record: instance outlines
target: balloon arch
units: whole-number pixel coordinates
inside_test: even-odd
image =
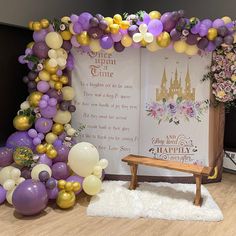
[[[99,155],[96,149],[92,144],[82,142],[75,145],[75,138],[81,130],[76,130],[70,125],[71,115],[77,108],[71,103],[75,95],[74,89],[70,85],[70,73],[74,65],[73,56],[71,52],[72,47],[79,48],[85,52],[98,52],[103,49],[109,53],[114,51],[121,52],[129,47],[139,48],[146,47],[149,51],[154,52],[164,48],[172,48],[178,53],[185,53],[190,56],[214,51],[213,65],[209,74],[205,78],[213,79],[213,92],[217,100],[225,102],[232,101],[236,93],[227,90],[230,80],[233,85],[236,77],[234,73],[235,69],[230,67],[225,79],[228,83],[222,82],[222,75],[218,75],[224,70],[224,65],[218,66],[219,56],[223,56],[221,62],[230,63],[235,57],[234,39],[235,23],[227,16],[213,21],[209,19],[200,20],[195,17],[189,19],[184,16],[184,12],[182,10],[161,14],[157,11],[152,11],[148,14],[144,11],[140,11],[135,14],[117,14],[112,17],[104,17],[100,14],[92,15],[86,12],[79,15],[74,14],[50,21],[46,19],[29,23],[29,28],[33,30],[33,41],[28,44],[24,55],[19,57],[19,63],[27,65],[30,71],[22,80],[27,84],[29,95],[27,99],[21,104],[20,109],[14,119],[13,124],[17,131],[8,138],[5,147],[0,147],[0,166],[4,168],[0,172],[0,199],[2,203],[5,199],[15,207],[16,211],[24,215],[31,215],[39,213],[47,206],[48,199],[55,199],[59,207],[64,208],[72,207],[75,203],[75,196],[83,190],[90,195],[96,195],[101,190],[101,181],[104,176],[104,170],[108,164],[106,159],[99,160]],[[229,94],[233,94],[231,100],[224,97]],[[233,55],[229,59],[228,54],[233,52]]]

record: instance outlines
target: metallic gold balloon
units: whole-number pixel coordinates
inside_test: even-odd
[[[34,31],[40,31],[42,28],[41,24],[39,24],[41,23],[37,21],[32,23],[32,27]]]
[[[48,71],[44,69],[45,70],[40,71],[38,77],[39,75],[40,80],[47,81],[51,80],[50,79],[50,75]]]
[[[48,144],[48,143],[44,146],[46,147],[46,151],[48,151],[54,148],[55,147],[51,144]]]
[[[14,153],[13,154],[13,158],[16,164],[20,166],[32,166],[30,165],[34,162],[33,160],[33,156],[34,156],[33,152],[30,148],[26,147],[17,147]]]
[[[170,36],[168,32],[162,32],[157,38],[157,43],[160,47],[164,48],[168,47],[171,41],[171,40]]]
[[[68,192],[73,191],[73,183],[71,182],[67,182],[65,185],[65,190]]]
[[[140,43],[142,47],[146,47],[148,43],[143,39],[140,41]]]
[[[52,132],[57,135],[60,135],[64,130],[64,126],[62,124],[56,123],[55,123],[52,128]]]
[[[68,84],[69,80],[67,76],[63,75],[60,77],[60,82],[63,84]]]
[[[41,79],[37,76],[35,80],[35,82],[39,82],[40,80]]]
[[[73,182],[72,187],[73,185],[73,191],[76,192],[80,190],[81,188],[81,184],[78,182]]]
[[[128,29],[130,25],[130,22],[128,21],[122,21],[120,24],[120,28],[124,30]]]
[[[76,198],[75,195],[76,194],[72,191],[66,192],[68,191],[62,190],[58,193],[58,195],[56,201],[57,205],[61,208],[66,209],[74,206]]]
[[[79,44],[83,46],[88,46],[90,42],[90,39],[88,34],[87,31],[84,31],[82,32],[76,36],[76,38]]]
[[[55,149],[51,149],[47,151],[46,154],[50,159],[53,159],[57,157],[57,151]]]
[[[115,24],[120,24],[122,20],[122,16],[120,14],[116,14],[115,16],[114,14],[113,20]]]
[[[52,75],[51,76],[51,80],[55,81],[59,81],[59,76],[55,74],[54,74]]]
[[[31,43],[28,43],[26,47],[32,49],[32,48],[34,44],[34,42],[29,42]]]
[[[28,101],[29,99],[29,104],[34,107],[37,107],[39,103],[39,101],[40,101],[43,94],[41,92],[35,91],[36,92],[32,92],[29,96]]]
[[[59,180],[57,184],[57,187],[61,190],[63,190],[64,189],[67,182],[64,180]]]
[[[70,40],[72,37],[72,35],[70,31],[66,30],[59,33],[61,34],[61,35],[64,40]]]
[[[209,28],[208,30],[207,37],[210,41],[213,41],[217,36],[217,29],[213,28]]]
[[[31,21],[28,23],[28,28],[31,30],[33,30],[33,23],[35,22]]]
[[[41,19],[40,22],[40,23],[43,29],[44,28],[48,28],[50,23],[49,24],[49,20],[45,19]]]
[[[113,19],[110,17],[105,17],[104,19],[107,23],[109,27],[112,23],[113,25]]]
[[[110,32],[113,34],[115,34],[119,32],[119,30],[120,26],[117,24],[112,24],[108,27],[110,27]]]
[[[17,115],[13,120],[13,124],[16,129],[22,131],[28,130],[32,125],[31,121],[30,123],[30,118],[28,116],[22,115]]]
[[[38,144],[36,147],[36,151],[40,154],[42,154],[46,152],[46,146],[42,144]]]
[[[149,14],[150,18],[153,19],[160,19],[161,17],[161,13],[158,11],[151,11]]]
[[[63,84],[59,81],[54,83],[54,88],[57,90],[61,90],[63,86]]]
[[[49,59],[47,59],[44,63],[44,67],[48,73],[49,72],[51,74],[55,74],[57,72],[58,68],[58,66],[52,67],[51,65],[50,67]]]

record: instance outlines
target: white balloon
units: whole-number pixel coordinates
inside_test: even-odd
[[[102,174],[102,167],[100,165],[96,165],[93,169],[93,174],[97,176],[101,174]]]
[[[16,168],[12,170],[10,174],[11,178],[11,179],[18,180],[16,179],[20,178],[21,174],[21,171],[18,169]]]
[[[5,181],[11,178],[10,175],[11,171],[15,168],[11,166],[7,166],[7,167],[2,168],[0,172],[0,184],[3,185]]]
[[[16,184],[14,180],[10,179],[9,179],[5,181],[3,185],[3,188],[8,191],[13,189],[14,188]]]
[[[45,40],[45,41],[49,48],[56,49],[62,48],[61,47],[63,43],[63,40],[60,34],[56,32],[50,32],[46,35]]]
[[[17,186],[15,186],[12,190],[8,191],[7,191],[6,195],[6,199],[9,204],[12,205],[12,197],[15,190]]]
[[[48,62],[48,64],[52,67],[56,67],[57,65],[58,64],[56,59],[54,58],[50,58]]]
[[[144,39],[147,43],[151,43],[152,42],[154,38],[152,34],[150,33],[145,33],[144,35]]]
[[[23,101],[25,102],[21,103],[20,108],[21,110],[25,110],[31,107],[30,106],[30,105],[28,101]]]
[[[57,59],[57,54],[56,50],[52,49],[51,48],[48,52],[48,55],[50,58]]]
[[[56,50],[57,56],[57,58],[62,58],[67,59],[68,55],[66,51],[62,48],[60,48]]]
[[[70,151],[68,157],[68,163],[70,167],[76,174],[80,176],[85,177],[89,175],[93,172],[94,166],[98,164],[99,158],[99,154],[95,146],[89,143],[85,142],[81,142],[73,146]]]
[[[98,165],[101,166],[102,170],[103,169],[107,168],[108,164],[108,160],[106,159],[102,159],[100,160]]]
[[[137,43],[141,41],[143,37],[141,33],[135,33],[132,38],[135,43]]]
[[[146,24],[142,24],[139,26],[139,30],[141,34],[142,34],[146,33],[148,28]]]
[[[36,164],[38,165],[34,166],[31,172],[31,178],[35,180],[39,180],[39,173],[42,171],[46,171],[48,172],[50,177],[51,177],[52,173],[51,169],[48,165],[44,164]]]

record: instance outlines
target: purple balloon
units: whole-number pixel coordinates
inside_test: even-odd
[[[138,26],[136,25],[131,25],[128,29],[128,33],[130,37],[133,37],[134,34],[139,32]]]
[[[173,41],[177,41],[180,40],[180,39],[182,35],[183,34],[175,29],[174,29],[172,30],[171,30],[170,34],[171,38]]]
[[[0,147],[0,167],[4,167],[10,165],[13,161],[13,149],[6,147]]]
[[[115,51],[120,52],[121,52],[126,48],[120,43],[122,42],[116,42],[115,41],[114,46]]]
[[[39,132],[44,134],[49,132],[51,130],[53,123],[54,122],[50,119],[44,118],[40,118],[36,120],[35,125],[35,129]]]
[[[202,37],[206,36],[208,32],[208,27],[206,25],[202,24],[201,24],[199,28],[199,35]]]
[[[42,108],[46,108],[48,105],[47,101],[43,100],[42,99],[39,103],[39,108],[44,109]]]
[[[108,35],[104,35],[100,40],[100,44],[103,49],[108,49],[112,47],[113,46],[113,42],[112,38]]]
[[[63,162],[67,163],[68,159],[68,156],[70,149],[69,147],[65,145],[60,145],[62,146],[56,147],[55,148],[57,152],[57,157],[53,159],[53,161],[54,163],[59,162]]]
[[[33,36],[34,41],[37,42],[45,41],[45,38],[48,33],[49,32],[45,29],[41,29],[40,31],[34,31]]]
[[[50,86],[48,82],[44,81],[40,81],[37,83],[37,87],[38,91],[43,92],[41,93],[45,93],[49,90]]]
[[[47,189],[47,194],[49,199],[52,200],[56,199],[58,195],[59,191],[57,187],[57,186],[52,189]]]
[[[85,178],[77,175],[73,175],[69,177],[66,179],[66,182],[79,182],[81,186],[80,190],[76,191],[75,194],[78,195],[82,190],[82,184],[84,179]]]
[[[224,43],[228,45],[232,45],[234,41],[234,37],[232,35],[229,35],[225,36],[223,40],[224,40]]]
[[[59,135],[58,138],[63,141],[66,137],[67,136],[66,132],[61,132],[63,133]]]
[[[39,59],[43,59],[48,57],[48,54],[49,48],[44,41],[42,42],[38,42],[34,43],[32,50],[33,50],[33,54],[39,58]]]
[[[91,50],[89,46],[82,46],[80,47],[84,53],[90,52]]]
[[[41,139],[38,137],[37,137],[33,139],[33,143],[36,147],[38,144],[41,144]]]
[[[49,95],[49,97],[54,98],[59,102],[63,100],[63,98],[61,93],[58,93],[58,91],[52,88],[53,89],[48,90],[47,95]]]
[[[56,115],[57,111],[57,110],[56,106],[48,106],[45,108],[40,108],[40,112],[42,116],[42,117],[47,118],[52,118]]]
[[[103,30],[98,27],[91,27],[93,28],[89,28],[88,33],[91,38],[96,39],[100,39],[103,35]]]
[[[51,189],[55,188],[57,186],[57,182],[54,178],[50,178],[46,181],[45,186],[46,184],[46,188]]]
[[[28,179],[23,182],[17,186],[13,194],[12,201],[16,211],[21,214],[24,215],[34,215],[39,213],[46,208],[48,201],[48,197],[46,189],[44,185],[44,184],[39,181],[31,180],[33,179]]]
[[[73,23],[77,22],[79,18],[79,16],[75,14],[72,14],[70,17],[70,18],[72,22]]]
[[[176,21],[174,21],[172,17],[172,13],[171,12],[168,12],[164,13],[161,17],[161,19],[160,19],[163,25],[163,30],[169,32],[175,27],[176,23]]]
[[[115,34],[111,34],[111,36],[114,42],[118,42],[121,41],[122,36],[123,35],[119,32]]]
[[[140,45],[142,44],[133,42],[131,46],[133,48],[140,48],[142,46]]]
[[[22,146],[27,147],[33,150],[34,148],[33,142],[32,138],[30,138],[27,132],[28,131],[18,131],[9,136],[6,143],[6,147],[16,149],[14,148]]]
[[[7,191],[1,186],[0,187],[0,204],[1,204],[5,201],[6,197],[6,195]]]
[[[205,49],[206,52],[211,52],[215,50],[216,49],[216,45],[212,42],[210,41],[208,44],[208,45]]]
[[[62,49],[63,47],[66,51],[70,51],[72,47],[72,45],[70,41],[66,40],[64,40],[63,42]]]
[[[90,13],[86,12],[85,12],[81,14],[80,13],[78,21],[81,25],[83,29],[84,30],[88,30],[90,25],[89,22],[92,17],[93,17]]]
[[[214,42],[217,48],[219,46],[223,43],[223,38],[219,36],[217,36],[214,41]]]
[[[205,38],[203,38],[199,40],[197,44],[198,48],[203,50],[208,46],[208,42],[210,42]]]
[[[221,26],[217,29],[218,35],[223,37],[227,35],[229,32],[228,28],[225,26]]]
[[[150,15],[145,12],[143,15],[143,22],[141,22],[146,24],[147,26],[151,20],[150,16],[148,16]]]
[[[204,24],[208,29],[212,27],[212,21],[209,19],[205,19],[201,21],[201,24]]]
[[[157,19],[154,19],[150,21],[148,25],[148,31],[154,35],[154,36],[158,36],[162,31],[163,29],[163,25],[161,21]]]
[[[76,34],[78,34],[82,32],[83,30],[82,26],[79,22],[75,22],[73,25],[73,29]]]
[[[45,164],[49,166],[50,168],[52,165],[52,160],[45,154],[40,154],[39,157],[40,155],[38,162],[38,164]]]
[[[217,19],[213,21],[212,27],[215,28],[219,28],[221,26],[225,25],[224,21],[221,19]]]
[[[58,162],[54,164],[53,165],[51,169],[52,169],[52,177],[58,180],[62,179],[66,179],[70,174],[69,168],[66,163],[62,162]]]
[[[188,37],[187,35],[186,43],[188,43],[190,45],[196,45],[198,41],[198,35],[196,34],[189,33]]]
[[[23,167],[21,170],[21,177],[25,178],[26,179],[31,179],[31,172],[27,167]]]
[[[54,147],[56,148],[62,146],[62,140],[58,139],[56,139],[56,140],[53,144]]]

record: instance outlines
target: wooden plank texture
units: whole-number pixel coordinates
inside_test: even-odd
[[[190,173],[198,175],[200,174],[201,175],[209,176],[212,170],[212,168],[210,167],[206,167],[198,165],[190,164],[183,163],[174,161],[161,160],[159,159],[142,156],[136,155],[132,155],[132,154],[123,158],[122,161],[125,162],[132,164],[139,164],[156,167],[164,168],[178,171]]]

